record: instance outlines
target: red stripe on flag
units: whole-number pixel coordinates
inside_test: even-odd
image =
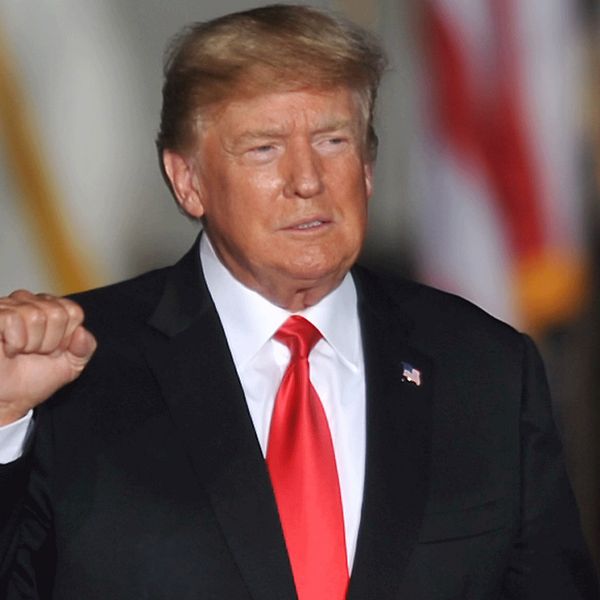
[[[508,0],[491,0],[493,11],[495,71],[489,79],[490,87],[482,92],[475,82],[476,74],[469,65],[464,45],[460,41],[460,33],[454,29],[432,2],[427,3],[424,18],[427,51],[431,76],[433,117],[438,132],[468,165],[480,169],[487,179],[502,218],[510,248],[517,259],[542,252],[544,245],[543,213],[540,186],[527,138],[520,95],[518,59],[515,49],[513,15]]]
[[[491,104],[489,127],[482,137],[486,146],[487,162],[497,195],[498,202],[502,205],[513,249],[518,257],[522,258],[541,253],[544,247],[542,190],[527,136],[522,97],[522,85],[520,63],[515,40],[515,20],[513,0],[491,0],[493,22],[497,27],[496,49],[497,57],[495,87],[490,96]]]
[[[431,100],[433,111],[432,118],[439,134],[444,136],[449,143],[468,161],[481,162],[480,142],[476,114],[478,104],[472,80],[472,76],[467,66],[463,50],[450,28],[433,5],[429,2],[425,7],[424,22],[425,28],[426,50],[428,55],[431,92]]]

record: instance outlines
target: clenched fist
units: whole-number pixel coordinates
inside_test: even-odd
[[[43,294],[35,294],[20,290],[0,299],[0,425],[6,425],[22,417],[30,410],[48,398],[61,387],[77,378],[88,362],[96,347],[96,339],[82,325],[84,315],[82,309],[73,301]]]

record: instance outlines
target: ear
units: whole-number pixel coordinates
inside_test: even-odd
[[[373,162],[366,162],[364,165],[364,179],[367,198],[370,199],[372,195],[373,191],[374,164]]]
[[[186,214],[197,219],[203,216],[204,212],[204,206],[202,200],[203,196],[201,186],[198,179],[195,166],[192,159],[184,156],[172,150],[164,150],[162,157],[165,171],[169,179],[178,203]]]

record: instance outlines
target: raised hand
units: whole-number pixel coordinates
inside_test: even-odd
[[[78,377],[90,359],[96,347],[96,339],[82,326],[84,315],[82,309],[73,301],[44,294],[35,294],[21,290],[0,299],[0,425],[6,425],[24,416],[28,411],[44,401],[60,388]]]

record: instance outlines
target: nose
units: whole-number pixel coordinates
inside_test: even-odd
[[[323,183],[321,163],[315,150],[309,142],[303,142],[291,145],[288,150],[284,190],[284,196],[291,198],[295,197],[307,199],[317,195],[323,191]]]

